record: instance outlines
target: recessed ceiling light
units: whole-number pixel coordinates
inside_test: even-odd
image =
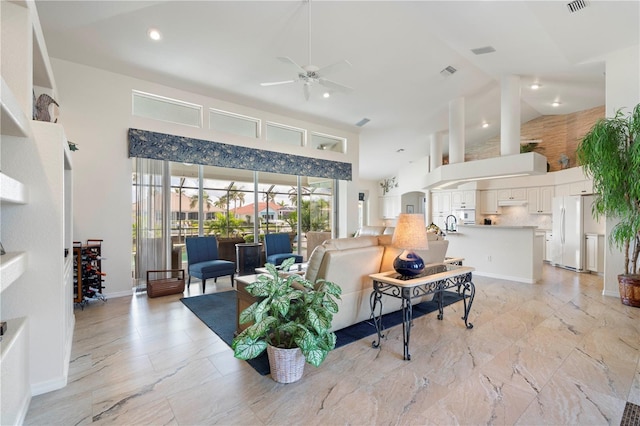
[[[488,128],[489,126],[490,125],[486,122],[485,121],[482,125],[482,128]]]
[[[533,90],[537,90],[541,87],[539,83],[534,83],[532,84],[531,84],[530,88]]]
[[[162,37],[161,33],[157,29],[153,28],[151,28],[148,30],[148,34],[149,38],[155,41],[159,41]]]
[[[325,92],[323,95],[324,98],[329,98],[331,96],[329,92]]]
[[[552,104],[553,107],[557,107],[560,106],[560,102],[556,101],[555,100]]]

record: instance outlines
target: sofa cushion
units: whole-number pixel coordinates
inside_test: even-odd
[[[235,271],[235,263],[230,261],[222,260],[210,260],[193,264],[189,266],[189,273],[194,275],[198,274],[207,275],[216,273],[220,275],[233,274]]]
[[[330,239],[323,242],[323,246],[328,250],[340,250],[360,248],[378,245],[378,237],[374,236],[364,236],[366,237],[350,238],[342,238]]]
[[[363,226],[357,231],[355,235],[356,237],[369,236],[374,236],[381,235],[384,233],[385,227],[383,226]]]
[[[315,283],[318,277],[318,273],[320,269],[326,250],[325,246],[319,244],[313,251],[307,262],[307,268],[305,274],[305,279]]]

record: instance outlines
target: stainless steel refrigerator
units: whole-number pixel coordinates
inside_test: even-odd
[[[578,271],[584,271],[584,208],[585,204],[582,196],[565,196],[561,197],[554,197],[552,201],[552,250],[551,263],[560,266],[572,269]]]

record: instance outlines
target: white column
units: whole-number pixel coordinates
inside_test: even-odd
[[[442,135],[439,133],[434,133],[430,135],[430,171],[434,170],[442,165]]]
[[[449,106],[449,164],[460,163],[464,162],[465,136],[465,101],[463,97],[461,97],[450,101]]]
[[[501,84],[501,114],[500,151],[502,156],[520,154],[520,129],[521,125],[520,88],[520,76],[510,75],[502,77]]]

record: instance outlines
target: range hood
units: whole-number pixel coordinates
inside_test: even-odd
[[[546,157],[535,152],[496,157],[487,159],[444,165],[437,168],[427,175],[424,181],[423,189],[442,189],[459,185],[468,182],[491,179],[495,179],[519,176],[536,175],[546,174],[547,170],[547,161]]]
[[[527,200],[499,200],[497,203],[499,207],[516,206],[522,206],[527,204]]]

